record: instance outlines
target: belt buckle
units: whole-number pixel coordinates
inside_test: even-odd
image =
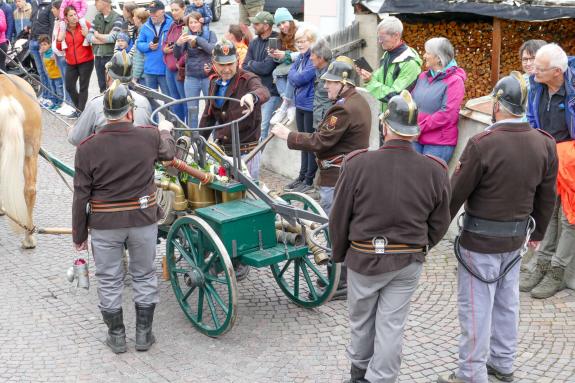
[[[322,169],[327,169],[331,167],[331,162],[328,160],[322,160],[320,161]]]
[[[150,196],[144,196],[139,198],[140,208],[140,209],[144,209],[148,207],[149,197]]]
[[[376,255],[377,254],[383,254],[385,253],[385,249],[388,243],[388,241],[385,237],[381,236],[379,237],[375,237],[372,239],[372,243],[374,247]]]

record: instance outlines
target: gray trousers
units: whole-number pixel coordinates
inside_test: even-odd
[[[353,365],[359,368],[368,370],[365,377],[370,383],[392,383],[396,381],[400,369],[404,327],[407,321],[411,297],[416,289],[422,271],[423,265],[418,262],[414,262],[402,269],[396,271],[370,276],[362,275],[348,268],[348,304],[350,320],[351,342],[347,349],[347,355]]]
[[[124,284],[124,272],[122,256],[125,242],[127,244],[130,256],[129,267],[129,272],[132,278],[133,294],[133,299],[135,303],[146,305],[159,302],[158,280],[154,263],[156,255],[157,234],[158,230],[156,223],[146,226],[120,229],[106,230],[91,229],[91,239],[96,269],[95,275],[98,281],[98,293],[100,301],[100,309],[104,311],[114,311],[122,307],[122,295]]]
[[[552,266],[558,266],[565,269],[573,260],[575,256],[575,225],[570,224],[564,214],[559,197],[556,201],[552,217],[541,244],[540,249],[536,252],[536,256],[540,259],[550,262]]]
[[[332,187],[320,186],[319,190],[320,198],[320,204],[323,209],[328,216],[329,216],[333,202],[334,194],[335,187]]]
[[[520,263],[517,263],[504,278],[493,284],[487,284],[474,277],[462,266],[458,264],[458,313],[461,330],[461,335],[459,343],[459,356],[457,377],[467,382],[480,383],[488,382],[486,362],[505,374],[512,372],[514,361],[516,357],[519,316],[519,285]],[[489,279],[497,277],[506,266],[518,255],[520,250],[510,252],[491,254],[478,253],[470,251],[460,246],[461,256],[472,270],[484,278]]]

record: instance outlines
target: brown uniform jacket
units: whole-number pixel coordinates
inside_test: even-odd
[[[104,126],[99,132],[88,137],[77,148],[75,160],[74,192],[72,209],[73,239],[74,243],[80,244],[88,238],[88,227],[99,229],[110,229],[145,226],[157,222],[159,209],[157,205],[145,209],[119,212],[99,213],[86,214],[86,207],[90,199],[109,202],[119,202],[154,194],[156,190],[154,182],[154,162],[161,160],[172,160],[175,154],[175,142],[169,132],[164,131],[160,132],[156,127],[135,127],[132,123],[122,122]]]
[[[329,220],[329,229],[334,262],[344,262],[352,270],[365,275],[373,275],[398,270],[416,261],[424,262],[424,253],[412,254],[378,255],[360,252],[350,247],[350,241],[370,241],[377,236],[384,236],[390,244],[403,244],[432,247],[441,239],[447,230],[450,222],[449,209],[450,187],[447,168],[444,162],[415,152],[410,142],[402,140],[389,140],[378,151],[366,151],[360,154],[352,153],[345,159],[335,191],[335,196]]]
[[[257,142],[261,134],[261,105],[267,101],[270,97],[269,91],[261,82],[260,78],[256,75],[238,68],[236,75],[231,79],[225,94],[225,97],[240,99],[246,94],[251,93],[257,97],[253,112],[245,119],[239,123],[239,134],[241,143]],[[232,121],[240,118],[244,109],[238,102],[229,101],[225,101],[221,108],[216,107],[215,100],[210,100],[209,104],[205,107],[199,126],[202,127],[207,127]],[[214,139],[218,139],[221,144],[227,145],[231,144],[231,127],[225,127],[214,132]],[[216,83],[218,76],[213,76],[210,81],[209,96],[215,96],[218,86]],[[210,137],[211,129],[201,133],[205,138]]]
[[[551,216],[555,199],[555,187],[558,164],[554,139],[545,132],[531,128],[528,123],[517,120],[506,120],[493,125],[490,129],[475,136],[469,140],[451,180],[453,194],[450,207],[452,219],[457,214],[461,206],[465,201],[465,211],[472,216],[488,220],[501,221],[523,221],[531,215],[535,220],[537,226],[530,239],[540,241],[543,237]],[[460,241],[462,247],[475,252],[486,253],[499,253],[517,250],[524,242],[525,236],[504,238],[488,237],[463,231]]]
[[[312,133],[290,132],[287,142],[290,149],[294,149],[315,152],[319,162],[340,155],[346,155],[355,150],[368,148],[371,128],[371,112],[368,102],[353,88],[344,92],[339,100],[327,111],[326,115],[318,127],[318,131]],[[320,166],[320,175],[319,186],[335,187],[339,174],[339,167],[324,169]]]

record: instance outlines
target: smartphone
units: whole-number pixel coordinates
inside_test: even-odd
[[[159,40],[159,37],[157,36],[155,36],[152,41],[153,44],[157,44]]]
[[[182,34],[189,34],[189,28],[186,26],[185,25],[182,29]]]
[[[355,65],[356,65],[360,68],[365,70],[369,72],[373,72],[373,69],[364,57],[361,57],[361,58],[354,60]]]
[[[280,49],[280,46],[278,38],[269,38],[268,41],[268,48],[272,50],[276,50]]]

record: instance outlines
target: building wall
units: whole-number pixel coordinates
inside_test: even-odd
[[[318,27],[321,35],[328,35],[337,31],[351,24],[354,19],[353,7],[351,5],[351,1],[347,0],[306,0],[304,4],[304,21],[312,24]]]

